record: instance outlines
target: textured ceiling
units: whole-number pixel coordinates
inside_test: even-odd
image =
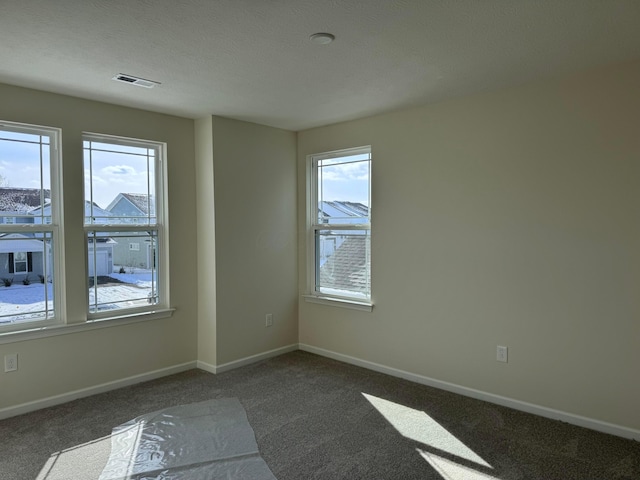
[[[0,0],[0,82],[195,118],[220,115],[293,130],[298,130],[477,92],[496,89],[610,63],[640,58],[640,0],[167,0]],[[161,87],[146,89],[116,82],[110,79],[119,72],[162,82]],[[326,47],[309,42],[309,34],[325,31],[333,33],[337,39]]]

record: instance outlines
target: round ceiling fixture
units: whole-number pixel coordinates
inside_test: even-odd
[[[335,38],[336,37],[332,34],[328,33],[317,33],[310,35],[310,37],[311,41],[317,44],[324,45],[331,43]]]

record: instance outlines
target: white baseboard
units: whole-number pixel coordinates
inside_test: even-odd
[[[533,414],[629,439],[640,440],[640,430],[630,428],[553,409],[435,379],[390,367],[306,344],[294,344],[216,366],[200,361],[189,362],[109,382],[38,400],[0,409],[0,420],[71,401],[77,399],[109,391],[197,368],[215,374],[224,372],[284,354],[298,349],[346,363],[447,391]]]
[[[265,352],[240,359],[216,366],[210,365],[203,362],[198,362],[198,368],[202,368],[202,369],[212,373],[222,373],[231,370],[267,359],[290,352],[300,349],[297,343]]]
[[[0,420],[64,403],[81,398],[117,389],[189,370],[197,367],[197,362],[193,361],[125,378],[49,397],[38,400],[0,409]]]
[[[629,439],[640,440],[640,430],[638,430],[577,415],[482,391],[466,387],[397,369],[313,346],[304,344],[300,344],[298,349],[357,366],[451,392],[529,413],[579,426]]]
[[[210,373],[215,374],[217,373],[217,367],[214,365],[198,360],[196,363],[196,368],[203,370]]]

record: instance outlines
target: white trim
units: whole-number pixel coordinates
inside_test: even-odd
[[[371,145],[364,145],[359,147],[352,147],[348,148],[329,151],[316,154],[312,154],[307,156],[313,158],[313,160],[325,160],[334,158],[338,158],[357,155],[364,155],[366,154],[371,155]]]
[[[31,328],[4,332],[0,334],[0,345],[10,343],[54,336],[76,333],[98,329],[125,325],[158,319],[171,317],[175,309],[171,308],[169,309],[160,309],[153,311],[147,311],[107,318],[91,319],[85,322],[73,324],[63,324],[40,326],[35,326]]]
[[[156,370],[93,386],[54,396],[48,397],[38,400],[0,409],[0,420],[60,404],[69,402],[74,400],[144,382],[179,373],[196,368],[196,362],[192,361]]]
[[[200,369],[209,373],[216,374],[217,372],[217,367],[214,365],[198,360],[197,363],[196,368]]]
[[[306,155],[306,209],[306,250],[305,254],[306,260],[306,295],[317,298],[317,276],[319,268],[316,249],[316,232],[324,230],[354,230],[371,231],[371,199],[372,181],[371,177],[372,161],[372,145],[362,146]],[[368,155],[368,159],[358,160],[358,162],[369,162],[368,211],[367,222],[354,224],[318,224],[318,206],[321,200],[318,190],[318,162],[325,160],[346,157],[354,155]],[[306,300],[315,303],[320,303],[337,306],[345,306],[363,311],[367,308],[349,307],[345,304],[332,303],[321,300]],[[342,300],[334,296],[330,293],[323,292],[322,299],[335,298],[338,302]],[[371,253],[369,247],[367,260],[370,271],[371,262]],[[371,293],[371,284],[369,284],[368,301],[363,302],[370,305]],[[354,304],[363,303],[354,298]]]
[[[570,424],[629,439],[640,440],[640,430],[630,428],[546,407],[458,385],[405,371],[335,352],[306,344],[300,344],[299,349],[308,352],[389,375],[454,393],[544,417],[565,422]]]
[[[258,354],[254,355],[216,366],[208,366],[214,368],[216,373],[222,373],[228,371],[254,363],[274,357],[300,349],[299,348],[298,343],[282,347]]]
[[[108,232],[138,232],[151,231],[155,232],[157,281],[153,287],[160,302],[143,308],[150,311],[158,309],[168,309],[170,305],[169,239],[168,198],[167,144],[162,142],[87,132],[83,132],[82,140],[83,144],[83,163],[89,161],[89,167],[92,177],[93,167],[92,152],[97,151],[128,155],[141,156],[147,159],[147,209],[146,222],[133,224],[123,223],[109,223],[103,217],[103,223],[84,223],[84,231],[87,240],[91,232],[103,231]],[[147,150],[146,155],[109,149],[108,145],[131,146]],[[103,313],[91,311],[97,305],[88,305],[87,316],[89,320],[103,318]],[[90,182],[89,200],[91,207],[90,216],[93,217],[94,200],[93,195],[93,183]],[[155,196],[155,209],[154,222],[152,223],[150,206],[152,191]],[[131,203],[131,201],[120,192],[109,206],[115,205],[119,199],[124,198]],[[150,177],[149,162],[153,162],[153,190]],[[130,309],[124,307],[117,309],[125,313],[130,312],[136,313],[136,309]],[[149,155],[148,150],[154,150],[155,154],[152,161]],[[104,144],[94,148],[93,143]],[[98,271],[94,264],[94,272]],[[95,264],[96,257],[92,256]],[[88,258],[88,249],[85,254]],[[85,222],[87,216],[85,211]]]
[[[306,302],[352,309],[362,311],[371,312],[374,304],[366,302],[361,302],[353,300],[334,297],[327,297],[312,295],[302,295],[305,301]]]
[[[4,121],[0,121],[0,130],[36,135],[42,137],[49,136],[49,157],[50,197],[49,207],[51,212],[50,223],[46,224],[42,214],[39,220],[43,223],[13,224],[8,228],[3,224],[3,231],[24,233],[31,232],[50,232],[50,241],[53,247],[53,253],[44,265],[53,263],[53,272],[49,272],[45,267],[43,274],[46,278],[52,277],[54,306],[49,318],[48,296],[45,288],[45,317],[37,320],[40,324],[53,325],[59,322],[66,312],[66,280],[64,250],[63,196],[62,181],[62,132],[61,128]],[[46,203],[43,180],[45,178],[44,173],[42,139],[39,143],[41,213],[43,214]],[[17,323],[13,323],[11,328],[0,328],[0,332],[12,331]],[[19,215],[24,218],[28,218],[28,215]],[[47,253],[45,247],[43,254]],[[13,230],[18,225],[19,229]]]

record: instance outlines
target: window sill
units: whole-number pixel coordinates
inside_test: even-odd
[[[332,306],[357,310],[362,311],[371,312],[373,308],[373,304],[368,302],[362,302],[354,300],[341,299],[323,296],[307,295],[303,295],[305,302]]]
[[[0,344],[4,344],[61,335],[70,334],[136,323],[152,320],[171,317],[175,309],[170,308],[166,309],[99,319],[90,319],[86,322],[75,324],[53,325],[3,333],[0,333]]]

